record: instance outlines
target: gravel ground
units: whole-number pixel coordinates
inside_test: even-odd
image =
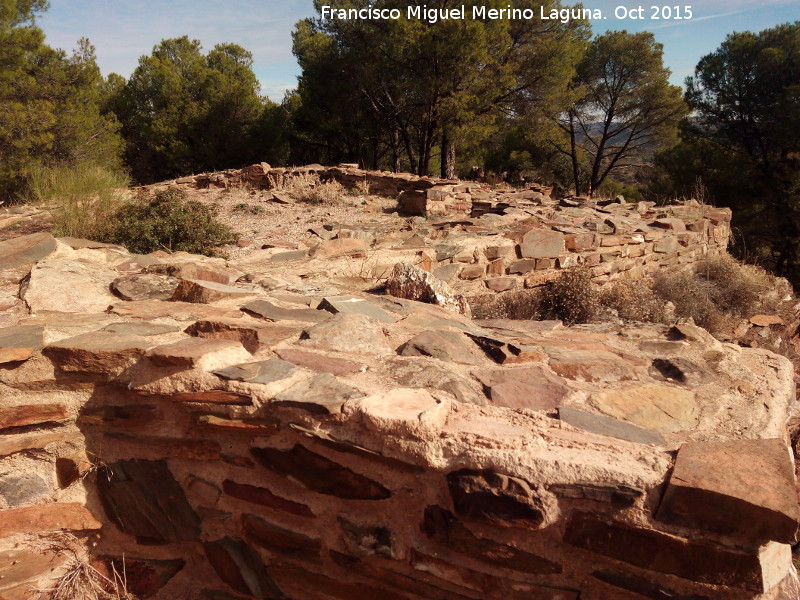
[[[240,236],[240,246],[225,246],[224,250],[232,261],[245,257],[262,246],[266,242],[278,245],[305,247],[311,246],[322,240],[308,230],[313,227],[320,227],[329,224],[350,225],[355,229],[363,227],[384,232],[396,231],[406,226],[409,220],[392,213],[396,207],[396,199],[373,196],[346,196],[337,204],[314,205],[300,202],[289,205],[271,202],[272,193],[236,188],[189,190],[188,197],[217,208],[217,219],[227,225]]]

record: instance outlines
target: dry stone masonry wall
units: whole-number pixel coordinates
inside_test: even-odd
[[[556,278],[562,269],[580,266],[588,268],[594,281],[600,285],[623,277],[640,278],[664,267],[679,268],[726,251],[730,234],[731,210],[701,205],[695,202],[671,206],[656,206],[652,203],[596,202],[578,198],[552,199],[552,189],[534,183],[526,189],[501,189],[473,182],[454,181],[385,172],[364,171],[350,166],[327,168],[316,165],[292,169],[273,169],[264,163],[236,171],[180,179],[174,184],[205,187],[213,180],[229,186],[249,184],[268,188],[275,181],[314,172],[324,180],[334,179],[349,188],[366,181],[372,194],[397,197],[399,212],[425,218],[403,238],[382,236],[377,232],[365,230],[347,232],[353,239],[330,252],[355,254],[381,249],[381,259],[373,266],[374,276],[385,276],[398,260],[408,260],[409,251],[416,255],[414,262],[468,297],[538,287]]]
[[[693,324],[565,327],[557,322],[473,320],[434,272],[448,264],[463,270],[484,263],[460,261],[453,240],[490,240],[480,251],[502,245],[533,254],[596,252],[675,240],[676,248],[658,259],[681,262],[682,239],[710,243],[716,230],[727,234],[727,211],[675,206],[670,217],[617,208],[546,207],[553,214],[530,228],[506,209],[495,219],[503,233],[489,232],[486,215],[446,230],[424,222],[406,236],[428,237],[440,251],[426,270],[398,260],[386,288],[397,296],[364,294],[332,278],[325,285],[308,275],[315,266],[356,260],[323,244],[297,258],[266,263],[261,272],[185,253],[133,255],[118,247],[38,233],[0,243],[0,449],[0,599],[48,598],[55,582],[81,558],[108,575],[125,567],[129,590],[140,598],[175,599],[507,600],[778,599],[798,597],[791,551],[800,523],[794,464],[785,425],[795,406],[793,365],[769,351],[721,343]],[[633,220],[647,231],[591,232],[597,247],[569,250],[566,220],[577,211],[621,223]],[[385,260],[431,250],[388,248]],[[280,267],[281,278],[264,282]]]

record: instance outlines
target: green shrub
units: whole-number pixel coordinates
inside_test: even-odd
[[[28,182],[27,199],[30,201],[47,203],[53,216],[53,233],[58,236],[68,236],[82,238],[96,238],[98,234],[106,230],[112,215],[124,202],[124,190],[130,184],[127,176],[123,173],[86,163],[81,163],[67,167],[41,168],[33,170]]]
[[[177,189],[170,189],[158,193],[153,197],[141,197],[119,209],[115,214],[108,230],[103,237],[109,242],[124,245],[129,251],[143,254],[158,250],[181,251],[212,256],[217,255],[213,247],[236,242],[236,236],[228,227],[215,219],[215,210],[197,201],[187,200],[185,192]]]
[[[585,269],[578,268],[563,271],[557,279],[548,283],[540,289],[538,296],[538,309],[542,319],[559,319],[568,325],[591,322],[597,317],[599,306],[598,294],[595,290],[589,271]]]

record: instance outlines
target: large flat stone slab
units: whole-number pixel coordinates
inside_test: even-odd
[[[113,303],[108,309],[109,313],[125,317],[147,320],[162,318],[170,318],[180,321],[195,321],[203,319],[232,318],[239,318],[243,316],[241,311],[200,304],[184,302],[167,302],[155,300],[142,300],[129,302]]]
[[[8,429],[10,428],[61,422],[69,418],[70,413],[66,405],[58,403],[49,403],[45,404],[37,404],[15,405],[10,406],[4,405],[0,405],[0,430]]]
[[[301,308],[289,309],[281,307],[264,300],[255,300],[243,306],[242,310],[254,316],[270,321],[296,321],[312,323],[318,323],[330,317],[330,313],[310,308]]]
[[[443,330],[439,331],[426,331],[416,335],[401,346],[397,352],[402,356],[426,356],[449,362],[473,365],[480,364],[484,361],[477,354],[475,345],[459,332]]]
[[[14,238],[0,242],[0,270],[15,268],[23,265],[40,261],[50,255],[56,248],[57,244],[55,238],[48,232],[41,232]]]
[[[349,295],[342,295],[340,296],[331,296],[323,298],[317,308],[335,314],[356,314],[368,316],[381,322],[390,323],[395,322],[396,318],[390,315],[374,304],[365,299]]]
[[[367,371],[368,365],[358,362],[334,357],[330,357],[320,353],[312,352],[291,348],[280,348],[274,350],[278,357],[295,365],[303,367],[320,372],[328,373],[338,376]]]
[[[102,525],[84,506],[76,503],[56,503],[11,509],[0,511],[0,539],[20,533],[40,533],[62,531],[83,531],[100,529]]]
[[[291,363],[280,359],[270,359],[268,360],[241,364],[214,371],[215,374],[223,378],[251,383],[266,384],[286,378],[295,370],[295,366]]]
[[[42,352],[63,371],[95,374],[111,378],[118,375],[137,361],[152,344],[146,338],[129,334],[122,334],[105,331],[97,331],[60,340],[47,346]]]
[[[524,408],[532,410],[552,410],[559,406],[570,390],[559,377],[553,375],[539,365],[520,368],[474,372],[475,377],[481,382],[493,405],[511,408]]]
[[[34,314],[43,311],[67,313],[102,313],[112,304],[118,300],[110,291],[109,285],[119,274],[108,266],[71,259],[50,257],[37,263],[31,271],[28,285],[22,294],[22,298]]]
[[[668,433],[691,430],[696,426],[699,420],[700,410],[693,391],[660,385],[647,385],[596,393],[591,396],[590,403],[604,414],[627,421],[653,431]]]
[[[251,290],[247,290],[219,283],[199,280],[181,280],[175,289],[174,293],[170,299],[174,301],[178,301],[207,304],[225,299],[249,296],[256,294]]]
[[[385,356],[394,353],[379,321],[365,315],[357,314],[339,313],[325,321],[304,330],[298,343],[302,345],[320,349],[374,356]]]
[[[796,542],[800,516],[792,460],[786,444],[781,439],[748,439],[714,442],[691,442],[683,444],[679,450],[674,469],[656,516],[659,521],[723,534],[749,538],[759,543],[769,540],[790,544]]]
[[[334,376],[329,373],[323,373],[299,382],[278,394],[273,400],[273,404],[297,407],[318,414],[333,414],[340,413],[343,405],[346,401],[364,396],[363,393],[340,381]]]
[[[559,419],[575,427],[597,434],[612,437],[637,443],[657,445],[664,445],[665,441],[660,434],[623,421],[566,407],[558,408]]]
[[[239,342],[231,340],[191,337],[179,340],[175,342],[154,347],[147,352],[147,357],[156,364],[163,366],[195,367],[209,369],[225,367],[235,364],[246,362],[251,355]]]
[[[172,298],[179,283],[179,279],[165,275],[146,273],[141,274],[134,274],[122,275],[111,282],[111,289],[116,295],[124,300],[145,300],[149,299],[168,300]]]

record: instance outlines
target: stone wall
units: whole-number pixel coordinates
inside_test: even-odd
[[[386,296],[332,294],[319,299],[286,289],[266,292],[223,261],[187,255],[132,256],[118,247],[35,234],[0,244],[4,287],[16,285],[23,304],[0,313],[0,543],[0,597],[6,600],[36,598],[82,555],[103,573],[124,567],[130,590],[142,598],[275,599],[514,599],[590,600],[794,598],[798,592],[791,553],[800,521],[793,460],[787,444],[785,421],[795,406],[792,364],[771,352],[722,344],[694,325],[566,328],[555,322],[475,321],[437,306]]]
[[[580,199],[552,199],[552,189],[535,184],[526,189],[499,188],[473,182],[450,181],[401,173],[363,171],[352,166],[326,167],[315,165],[290,169],[274,169],[263,163],[237,171],[177,179],[178,185],[205,186],[211,179],[220,178],[227,185],[250,184],[269,188],[270,181],[312,172],[324,179],[335,179],[350,189],[360,181],[368,182],[371,193],[398,198],[398,211],[418,218],[406,237],[381,239],[379,234],[366,230],[347,233],[368,240],[365,250],[380,250],[373,275],[381,277],[412,249],[417,251],[416,264],[432,272],[466,297],[538,287],[556,278],[563,268],[586,266],[599,286],[623,278],[640,278],[666,267],[673,268],[690,265],[710,255],[726,252],[730,234],[731,210],[694,203],[656,207],[653,202],[626,203]]]

